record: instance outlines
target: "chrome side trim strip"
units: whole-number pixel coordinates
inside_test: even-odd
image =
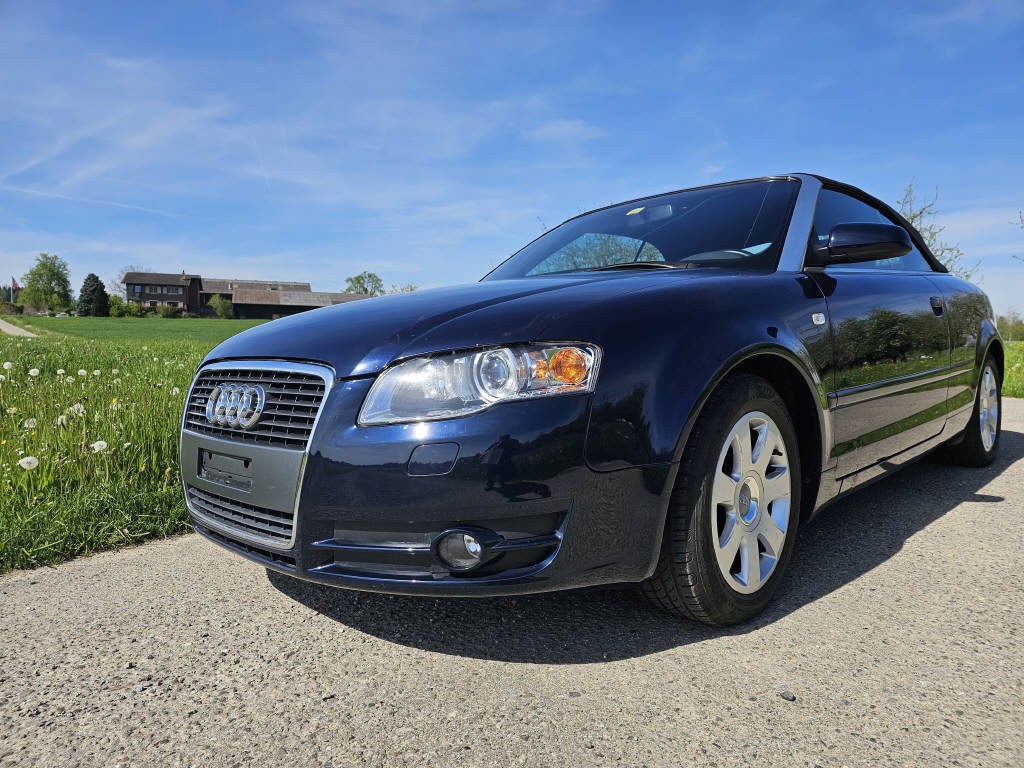
[[[800,180],[800,186],[796,202],[791,216],[777,270],[781,272],[801,272],[803,268],[818,197],[822,184],[818,178],[807,174],[797,173],[790,176]]]
[[[210,363],[199,367],[188,390],[184,404],[179,437],[179,471],[181,475],[182,489],[187,509],[192,516],[213,530],[242,541],[252,542],[268,549],[289,550],[294,547],[297,533],[297,518],[305,469],[309,454],[309,447],[335,381],[336,375],[333,369],[325,365],[272,360],[235,360]],[[292,530],[290,539],[286,542],[260,537],[220,524],[197,511],[188,499],[187,481],[182,470],[182,452],[183,438],[186,431],[192,437],[209,440],[211,436],[185,429],[185,425],[194,387],[201,374],[209,370],[246,369],[287,373],[299,373],[317,376],[324,381],[325,391],[315,418],[311,427],[309,437],[303,449],[292,508]],[[217,440],[237,447],[245,444],[228,441]]]

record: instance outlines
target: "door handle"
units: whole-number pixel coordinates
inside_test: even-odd
[[[944,311],[944,306],[942,298],[933,295],[930,299],[930,303],[933,311],[935,315],[941,317]]]

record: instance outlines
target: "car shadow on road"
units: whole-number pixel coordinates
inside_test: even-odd
[[[800,532],[794,557],[776,599],[760,617],[738,627],[714,628],[676,618],[647,603],[632,586],[616,587],[501,598],[426,598],[355,592],[302,581],[268,570],[269,581],[280,592],[331,619],[384,640],[429,651],[481,659],[529,663],[592,663],[637,657],[715,637],[746,634],[767,625],[845,585],[897,554],[907,539],[963,502],[1002,502],[1004,498],[977,492],[1024,455],[1024,433],[1003,431],[999,460],[984,470],[952,467],[924,460],[830,506]]]

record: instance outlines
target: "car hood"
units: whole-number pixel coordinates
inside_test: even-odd
[[[609,273],[487,281],[361,300],[305,312],[255,327],[224,341],[207,356],[206,361],[226,359],[292,359],[327,363],[340,378],[374,374],[398,358],[437,351],[537,340],[543,331],[561,318],[615,298],[665,284],[666,280],[687,282],[712,275],[723,276],[723,270],[692,269],[652,274]]]

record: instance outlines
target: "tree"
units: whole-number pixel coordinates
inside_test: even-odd
[[[408,284],[398,284],[392,283],[391,287],[387,291],[388,294],[393,294],[411,292],[418,290],[419,286],[410,283]]]
[[[979,262],[969,265],[964,263],[964,255],[958,244],[951,244],[942,239],[942,234],[945,228],[934,220],[938,212],[935,207],[938,196],[938,187],[930,200],[923,198],[919,201],[911,179],[897,205],[900,213],[922,236],[932,253],[954,274],[964,279],[970,279],[978,272]]]
[[[77,313],[81,316],[87,316],[93,314],[92,309],[94,299],[100,290],[106,297],[106,292],[99,277],[93,273],[89,273],[84,280],[79,295],[76,307]]]
[[[108,297],[108,306],[109,316],[114,317],[121,317],[126,315],[124,309],[125,305],[125,301],[119,294],[110,294]]]
[[[358,275],[346,278],[346,292],[371,296],[379,296],[385,294],[384,284],[380,277],[374,273],[368,271],[364,271]]]
[[[22,279],[24,284],[19,298],[21,305],[37,308],[46,308],[51,311],[60,311],[72,309],[73,299],[69,279],[69,269],[67,263],[56,254],[39,253],[34,266]]]
[[[112,278],[108,278],[106,285],[109,296],[124,296],[126,291],[126,287],[123,282],[125,275],[130,272],[153,272],[150,268],[140,265],[130,265],[125,266],[120,269],[116,277]]]
[[[1002,315],[997,318],[997,324],[1000,332],[1005,340],[1009,341],[1024,340],[1024,320],[1015,308],[1010,308],[1005,315]]]
[[[233,305],[231,301],[216,293],[208,302],[208,306],[212,307],[220,318],[228,319],[233,317]]]
[[[91,315],[97,317],[105,317],[109,316],[109,297],[102,283],[99,283],[92,300],[91,307]]]

